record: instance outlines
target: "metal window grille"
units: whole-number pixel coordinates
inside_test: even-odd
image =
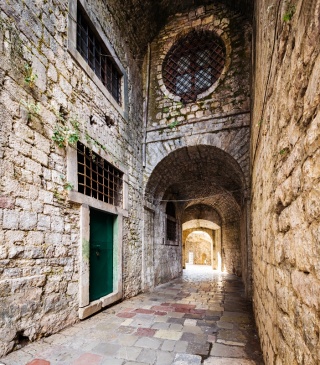
[[[123,173],[98,155],[93,152],[79,141],[77,145],[78,171],[78,192],[115,206],[120,206],[122,202]]]
[[[192,31],[186,36],[180,39],[170,50],[166,56],[163,65],[163,76],[165,85],[170,92],[181,97],[181,100],[185,103],[197,100],[197,95],[205,91],[218,80],[224,67],[225,63],[226,53],[225,46],[221,38],[215,33],[211,31]]]
[[[78,2],[77,23],[77,50],[85,60],[114,98],[121,105],[121,79],[122,75],[116,65],[110,53],[104,43],[96,33],[93,28],[80,4]]]

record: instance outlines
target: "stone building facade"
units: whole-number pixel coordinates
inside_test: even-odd
[[[186,261],[187,236],[197,231],[208,234],[212,268],[242,276],[247,296],[252,298],[266,364],[316,364],[320,361],[319,320],[320,277],[319,258],[319,100],[319,65],[320,1],[316,0],[279,1],[183,0],[157,2],[128,0],[121,4],[115,0],[5,0],[0,4],[0,139],[1,143],[0,228],[0,356],[25,343],[53,333],[116,302],[179,276]],[[108,266],[103,281],[98,269],[101,259]],[[213,61],[220,65],[214,71],[208,64]],[[108,227],[108,239],[103,238],[104,227]]]
[[[132,58],[131,50],[121,42],[119,30],[103,7],[103,1],[82,2],[72,1],[8,1],[1,5],[1,218],[1,316],[0,353],[9,352],[20,340],[33,340],[58,330],[97,311],[105,306],[126,296],[132,296],[141,291],[140,280],[141,273],[142,189],[141,138],[142,93],[132,86],[141,83],[139,68]],[[97,300],[89,299],[89,248],[91,216],[95,210],[109,214],[113,222],[113,272],[111,293]],[[77,25],[79,21],[78,11],[80,7],[106,49],[121,78],[118,102],[93,71],[77,49]],[[116,202],[81,193],[77,144],[77,139],[90,150],[85,156],[92,165],[99,157],[122,172],[121,200]]]

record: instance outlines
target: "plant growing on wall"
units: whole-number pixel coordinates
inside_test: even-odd
[[[283,17],[283,21],[287,22],[291,21],[291,20],[294,15],[296,11],[296,6],[294,4],[290,3],[289,3],[287,7],[286,13],[285,13]]]
[[[69,191],[73,190],[74,186],[71,182],[67,181],[64,175],[60,175],[60,177],[63,183],[62,188],[60,187],[62,186],[56,186],[53,192],[54,197],[59,201],[65,201],[67,200]]]
[[[31,88],[33,88],[35,82],[38,77],[38,75],[33,72],[33,69],[31,65],[27,63],[24,66],[24,70],[25,76],[24,80],[27,85]]]
[[[36,103],[30,102],[27,100],[20,100],[21,105],[27,110],[27,119],[30,120],[32,116],[36,116],[39,115],[40,111],[40,107],[39,103]]]
[[[179,122],[177,121],[175,121],[171,123],[168,125],[168,128],[172,129],[179,125]]]
[[[74,146],[76,145],[80,138],[80,134],[79,123],[76,117],[66,118],[66,114],[59,112],[57,116],[57,122],[53,132],[52,139],[60,148],[66,147],[67,145]]]
[[[281,149],[279,152],[279,154],[283,156],[284,155],[285,155],[289,152],[289,148],[288,147]]]

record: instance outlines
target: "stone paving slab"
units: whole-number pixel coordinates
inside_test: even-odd
[[[202,363],[209,365],[263,365],[259,345],[252,318],[251,303],[245,300],[243,287],[239,279],[235,276],[219,273],[215,275],[211,269],[203,267],[198,271],[185,271],[183,277],[158,287],[151,293],[145,293],[108,308],[96,315],[63,330],[59,333],[30,344],[0,360],[0,365],[171,365],[197,365]]]
[[[256,363],[256,362],[252,360],[245,359],[223,358],[210,358],[204,361],[204,365],[255,365]]]
[[[202,360],[200,356],[196,356],[187,354],[179,354],[175,357],[173,365],[201,365],[201,360]]]
[[[237,346],[233,346],[216,343],[215,342],[212,346],[211,350],[210,355],[216,357],[221,357],[240,358],[244,358],[248,357],[246,353],[242,347]]]

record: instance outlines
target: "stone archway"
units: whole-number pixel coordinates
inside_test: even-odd
[[[197,242],[205,241],[210,242],[210,255],[203,250],[203,251],[207,256],[207,264],[211,266],[213,270],[222,271],[221,246],[221,228],[219,225],[208,220],[201,219],[197,219],[188,221],[182,224],[182,264],[184,269],[187,262],[188,264],[188,240],[191,235],[200,233],[207,236],[207,238],[201,237],[195,237],[195,241]],[[199,264],[206,264],[201,259]]]
[[[245,202],[246,188],[245,177],[238,163],[231,155],[216,147],[204,145],[188,147],[183,147],[172,152],[155,166],[147,182],[145,192],[145,213],[149,231],[145,231],[144,252],[152,251],[152,259],[146,255],[145,272],[152,272],[145,280],[145,288],[163,283],[181,274],[183,257],[182,248],[182,224],[194,219],[205,219],[221,227],[221,270],[241,276],[245,283],[249,283],[248,255],[247,226],[247,207]],[[175,205],[177,238],[175,246],[167,243],[165,237],[166,206],[169,201]],[[152,238],[150,234],[150,220],[152,224]]]
[[[194,230],[188,234],[184,241],[185,253],[183,256],[184,258],[183,263],[187,264],[206,265],[212,265],[213,240],[210,234],[202,230]]]

